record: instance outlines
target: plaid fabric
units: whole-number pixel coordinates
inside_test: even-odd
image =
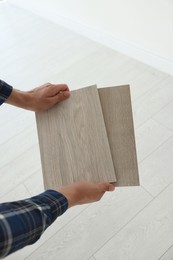
[[[3,258],[12,253],[28,245],[35,243],[40,237],[47,227],[51,225],[57,217],[61,215],[67,210],[68,206],[68,202],[66,198],[60,193],[53,190],[48,190],[38,195],[33,197],[29,199],[0,204],[0,258]]]
[[[5,82],[1,80],[0,81],[0,105],[3,104],[10,95],[12,91],[13,87],[12,89],[12,86],[11,86]]]

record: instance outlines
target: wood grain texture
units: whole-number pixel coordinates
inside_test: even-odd
[[[157,259],[160,260],[172,260],[173,258],[173,245],[172,245],[161,258]]]
[[[130,96],[130,89],[128,85],[126,86],[122,86],[105,88],[99,89],[99,94],[105,123],[107,131],[108,138],[115,170],[117,178],[116,186],[134,186],[139,185],[139,181],[137,161],[134,132],[132,113],[131,101]]]
[[[67,100],[59,104],[50,110],[42,113],[37,113],[36,116],[38,131],[44,180],[45,188],[56,188],[60,185],[64,185],[81,180],[85,180],[97,182],[104,181],[115,182],[116,180],[113,164],[108,141],[98,93],[96,85],[89,87],[77,90],[71,92],[71,97]]]
[[[120,188],[115,191],[117,192],[106,193],[103,200],[98,203],[94,203],[84,210],[75,218],[57,232],[34,252],[25,259],[30,260],[36,259],[37,260],[87,260],[92,255],[98,260],[129,260],[128,257],[125,258],[96,258],[94,252],[99,252],[111,240],[112,236],[116,234],[139,212],[151,201],[151,196],[144,191],[141,187],[133,187],[128,189]],[[121,251],[121,244],[117,250],[117,244],[113,244],[110,249]],[[127,237],[127,233],[124,238],[125,240]],[[134,260],[140,260],[140,258],[136,259]]]
[[[89,205],[84,205],[73,207],[54,222],[36,243],[14,253],[7,257],[6,260],[25,260],[29,255],[29,259],[64,260],[88,260],[89,256],[95,254],[95,259],[120,260],[122,252],[127,251],[123,259],[128,260],[131,255],[133,260],[145,259],[150,260],[173,260],[173,253],[171,249],[173,234],[173,216],[171,212],[173,201],[173,193],[162,196],[169,189],[173,189],[170,185],[173,180],[173,162],[172,158],[173,150],[173,138],[166,140],[167,130],[171,130],[173,135],[172,116],[173,107],[169,104],[173,101],[172,88],[167,88],[168,85],[173,84],[173,77],[131,59],[81,36],[47,21],[23,9],[17,8],[7,1],[0,5],[0,47],[1,57],[0,70],[2,79],[22,90],[27,90],[47,82],[52,82],[56,83],[67,82],[71,90],[78,86],[82,87],[91,85],[95,82],[102,87],[130,84],[130,88],[133,107],[133,116],[135,120],[136,140],[140,152],[139,159],[146,158],[140,164],[140,181],[145,190],[141,187],[118,188],[112,193],[106,193],[100,202]],[[1,153],[0,166],[1,171],[0,193],[2,202],[8,201],[9,195],[13,200],[26,198],[37,194],[43,191],[42,180],[42,174],[38,172],[41,167],[34,119],[31,123],[33,127],[28,129],[28,120],[32,120],[29,115],[24,119],[19,114],[27,112],[4,103],[0,110]],[[157,120],[157,131],[154,137],[155,127],[151,121]],[[150,144],[146,141],[149,134],[149,127],[151,127]],[[24,121],[18,128],[19,117]],[[152,198],[148,193],[155,197],[154,202],[148,203]],[[108,241],[112,242],[106,250],[105,246]],[[113,256],[108,254],[115,249]],[[156,199],[159,207],[154,206]],[[23,185],[28,189],[29,195]],[[142,137],[145,141],[139,141]],[[137,239],[133,238],[135,233]]]
[[[138,214],[121,230],[113,237],[99,250],[98,250],[94,256],[98,260],[140,260],[148,260],[146,259],[155,260],[161,260],[160,255],[161,257],[166,250],[172,246],[173,238],[173,227],[172,223],[173,215],[173,211],[171,198],[173,197],[173,182],[161,193],[155,198]],[[166,259],[172,260],[173,258]]]

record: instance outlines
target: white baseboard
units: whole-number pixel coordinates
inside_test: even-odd
[[[168,57],[163,57],[156,53],[150,50],[142,48],[142,47],[131,42],[127,42],[117,38],[105,32],[99,31],[85,25],[72,20],[56,12],[58,11],[42,7],[42,8],[30,5],[26,6],[26,4],[16,4],[21,7],[31,11],[32,12],[55,23],[71,30],[77,33],[97,42],[101,44],[111,48],[126,55],[146,64],[171,75],[173,75],[173,60],[166,58]],[[13,0],[11,4],[14,4]]]

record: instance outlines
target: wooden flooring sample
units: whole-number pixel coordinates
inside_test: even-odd
[[[116,179],[108,140],[98,93],[96,85],[89,87],[73,91],[71,91],[71,97],[45,112],[36,113],[36,117],[39,141],[45,189],[49,188],[54,189],[61,185],[65,185],[80,180],[88,180],[96,182],[105,181],[116,182]]]
[[[128,85],[126,86],[120,86],[116,87],[102,88],[98,89],[101,104],[108,137],[110,147],[113,161],[116,174],[117,180],[116,186],[135,186],[139,185],[139,181],[137,161],[135,141],[134,132],[132,112],[130,93],[130,89]]]

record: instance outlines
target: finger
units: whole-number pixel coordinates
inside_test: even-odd
[[[56,90],[58,91],[56,92],[63,91],[70,91],[68,85],[66,84],[52,84],[52,85],[55,89]]]
[[[53,102],[56,103],[60,102],[70,97],[70,92],[68,91],[62,91],[60,92],[56,95],[53,97],[52,98]]]
[[[62,91],[62,90],[58,92],[57,95],[60,95],[61,94],[65,96],[69,96],[70,95],[70,91],[68,90]]]
[[[110,191],[114,191],[115,190],[115,186],[114,185],[107,182],[101,182],[103,183],[99,183],[99,187],[103,192]]]
[[[55,96],[59,94],[61,94],[61,92],[65,92],[66,91],[70,92],[68,86],[66,85],[60,85],[54,86],[56,85],[51,85],[51,87],[49,93],[50,98],[51,97]],[[63,94],[66,95],[66,93]]]
[[[110,183],[109,186],[109,191],[114,191],[115,189],[115,185],[114,185]]]

